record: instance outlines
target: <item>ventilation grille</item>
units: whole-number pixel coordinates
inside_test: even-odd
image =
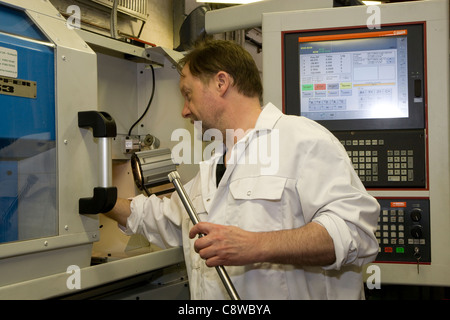
[[[146,21],[148,17],[147,11],[148,5],[148,0],[119,0],[118,7],[118,11],[125,14],[140,20]],[[106,7],[112,8],[113,6],[114,0],[90,0],[93,2],[97,3]]]

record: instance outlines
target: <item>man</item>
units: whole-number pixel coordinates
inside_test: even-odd
[[[189,53],[180,63],[180,89],[185,101],[181,116],[196,121],[202,121],[203,130],[216,129],[226,138],[225,154],[217,153],[210,159],[200,163],[198,175],[185,186],[202,222],[193,227],[177,195],[173,195],[171,199],[139,196],[132,201],[120,200],[114,210],[108,215],[127,228],[129,233],[142,233],[152,242],[163,247],[183,246],[193,299],[222,299],[229,298],[213,266],[225,265],[237,291],[242,299],[357,299],[364,298],[361,267],[374,259],[378,251],[378,244],[374,235],[379,209],[378,203],[365,190],[354,170],[345,150],[329,131],[307,118],[284,115],[270,103],[261,109],[262,86],[257,68],[251,56],[239,46],[230,42],[217,40],[204,43]],[[271,149],[270,164],[261,158],[261,149]],[[206,236],[198,239],[198,233]]]

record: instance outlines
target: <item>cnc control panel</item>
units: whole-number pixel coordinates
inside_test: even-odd
[[[423,188],[426,186],[425,163],[425,145],[424,130],[395,130],[393,131],[362,131],[340,132],[333,132],[344,146],[352,162],[354,168],[364,185],[368,188],[384,188],[389,187],[400,188]]]
[[[447,247],[450,242],[449,222],[450,166],[450,92],[442,88],[449,88],[449,2],[445,0],[394,3],[388,6],[378,6],[380,27],[372,28],[367,24],[368,15],[364,6],[339,9],[339,14],[332,10],[305,10],[265,13],[262,25],[265,48],[263,62],[264,76],[264,101],[273,103],[289,115],[303,116],[317,122],[333,133],[346,150],[350,162],[365,188],[380,204],[379,220],[375,232],[380,247],[375,262],[381,270],[381,284],[450,286],[450,252]],[[414,266],[427,265],[415,273]]]
[[[430,228],[430,222],[429,199],[378,199],[381,208],[376,232],[376,236],[379,243],[379,252],[375,262],[392,262],[417,263],[419,258],[420,263],[431,263]]]

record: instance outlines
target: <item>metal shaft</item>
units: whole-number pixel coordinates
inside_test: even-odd
[[[180,181],[180,177],[177,171],[173,171],[168,176],[170,181],[174,186],[193,224],[195,225],[200,222],[199,218],[194,207],[183,186]],[[216,270],[230,297],[233,300],[241,300],[233,284],[226,271],[224,266],[217,266]],[[200,238],[204,235],[199,235]]]

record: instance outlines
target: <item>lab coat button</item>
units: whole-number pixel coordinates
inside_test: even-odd
[[[252,192],[250,191],[248,191],[247,194],[247,196],[251,196]]]

